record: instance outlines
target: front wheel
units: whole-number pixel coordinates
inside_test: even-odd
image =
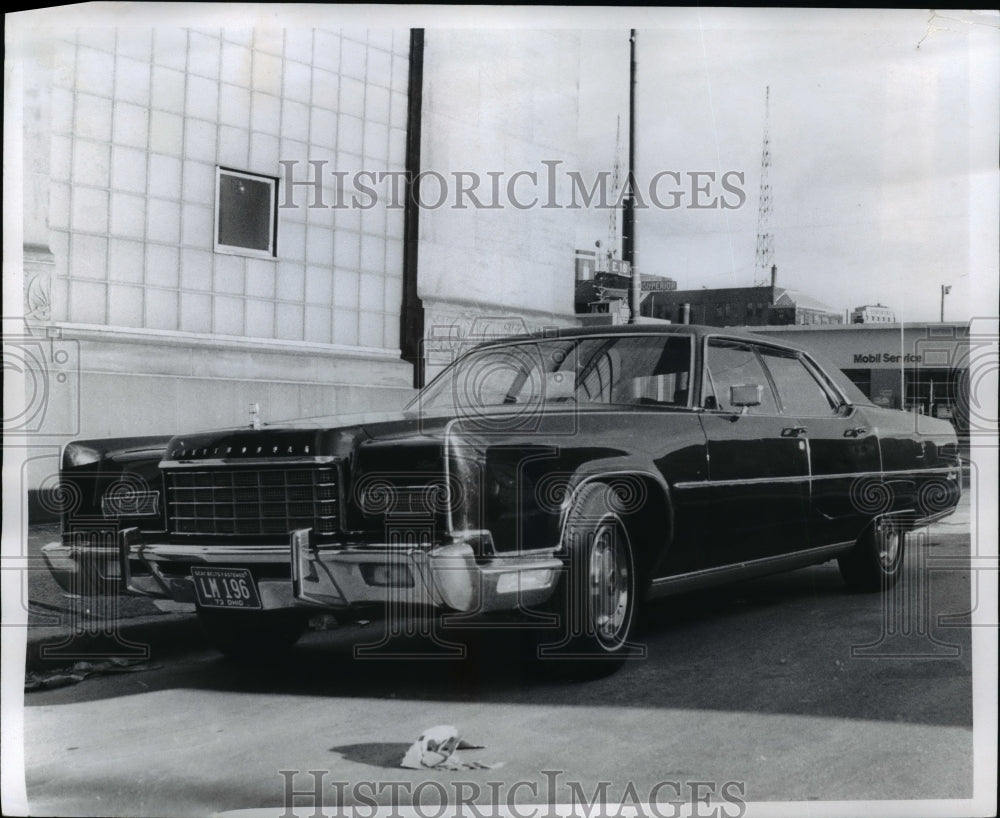
[[[285,656],[304,633],[308,625],[308,618],[299,611],[236,611],[200,609],[198,615],[204,630],[215,647],[228,657],[243,664],[268,664]]]
[[[905,530],[889,518],[881,517],[872,522],[851,551],[838,558],[838,564],[843,578],[852,590],[869,592],[882,590],[892,586],[898,581],[902,565]]]
[[[638,584],[635,561],[627,530],[609,500],[610,487],[598,484],[583,489],[567,521],[563,546],[566,558],[565,572],[559,587],[545,610],[556,618],[556,627],[539,629],[533,633],[534,657],[546,671],[560,675],[590,678],[606,675],[616,670],[637,648],[630,641],[636,617]]]

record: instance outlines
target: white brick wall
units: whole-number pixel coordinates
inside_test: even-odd
[[[277,257],[272,261],[212,252],[216,165],[283,178],[279,159],[298,161],[297,179],[311,178],[310,158],[327,161],[327,168],[403,171],[409,31],[338,31],[314,29],[201,30],[158,28],[86,29],[58,42],[54,59],[49,223],[55,266],[52,319],[77,324],[328,344],[397,350],[402,267],[402,209],[387,210],[383,203],[368,211],[305,208],[312,191],[298,188],[293,199],[302,207],[279,209]],[[334,201],[334,178],[324,182],[324,199]]]

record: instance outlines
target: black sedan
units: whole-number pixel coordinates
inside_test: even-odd
[[[450,612],[471,623],[481,616],[518,614],[538,657],[564,660],[561,666],[608,671],[628,656],[640,600],[837,559],[846,583],[857,590],[878,590],[894,583],[900,573],[905,532],[953,512],[961,493],[958,442],[950,423],[874,406],[838,371],[801,350],[740,332],[707,327],[638,325],[573,330],[489,341],[462,355],[394,417],[313,419],[160,438],[76,441],[65,447],[62,478],[67,502],[62,540],[44,548],[50,570],[71,594],[125,590],[196,610],[221,650],[243,658],[291,646],[312,614],[326,612],[343,619],[433,610]]]

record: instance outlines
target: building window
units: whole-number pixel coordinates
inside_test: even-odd
[[[267,258],[275,257],[277,218],[277,178],[228,169],[219,167],[217,171],[216,188],[215,252]]]

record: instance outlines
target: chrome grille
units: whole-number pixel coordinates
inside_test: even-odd
[[[210,535],[286,535],[296,528],[311,528],[318,534],[333,534],[337,528],[338,498],[335,468],[329,467],[307,467],[292,468],[175,470],[165,472],[170,529],[175,533]]]

